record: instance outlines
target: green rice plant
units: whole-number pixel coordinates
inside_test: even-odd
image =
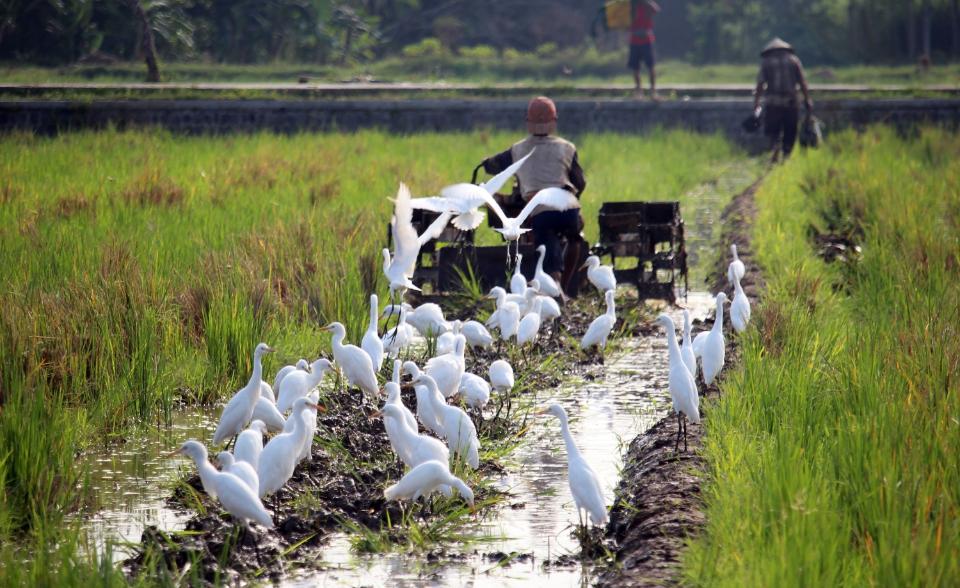
[[[960,438],[956,425],[960,340],[955,336],[960,319],[960,163],[937,154],[958,152],[959,137],[930,127],[907,139],[879,127],[859,135],[848,133],[833,137],[827,148],[802,154],[776,170],[758,193],[754,246],[768,286],[752,327],[741,340],[742,364],[727,374],[721,399],[710,409],[705,450],[711,474],[704,488],[707,526],[703,535],[692,542],[684,563],[685,580],[700,585],[953,585],[960,576],[960,529],[955,523],[960,505],[960,457],[952,449]],[[863,253],[828,263],[816,253],[829,235],[855,239]]]

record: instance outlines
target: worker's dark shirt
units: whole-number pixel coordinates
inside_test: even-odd
[[[579,163],[576,151],[574,150],[567,174],[564,185],[555,186],[569,190],[579,198],[586,186],[586,182],[583,171]],[[512,147],[485,160],[483,163],[484,170],[489,174],[495,174],[499,173],[514,163],[514,157],[513,152],[516,146]],[[527,193],[521,182],[521,193]]]
[[[797,56],[785,50],[777,50],[763,56],[757,79],[757,83],[763,94],[763,98],[766,105],[796,108],[799,103],[797,91],[805,82],[802,64]]]

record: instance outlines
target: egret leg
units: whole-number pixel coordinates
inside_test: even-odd
[[[687,423],[686,416],[684,413],[682,416],[683,427],[684,443],[684,451],[686,452],[688,451],[687,436]]]
[[[680,412],[677,412],[677,422],[678,424],[677,435],[675,443],[675,452],[677,452],[679,447],[679,442],[682,428],[680,416]]]

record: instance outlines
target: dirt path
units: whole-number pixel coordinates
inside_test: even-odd
[[[674,415],[669,415],[632,441],[626,456],[623,476],[617,490],[607,535],[615,543],[618,568],[605,573],[599,578],[598,586],[657,586],[677,584],[680,555],[687,537],[696,534],[704,525],[700,489],[701,479],[707,475],[707,464],[700,454],[704,432],[703,425],[689,425],[689,452],[674,451],[678,425]],[[753,306],[763,285],[759,269],[753,259],[750,234],[755,212],[754,195],[762,180],[758,180],[730,202],[723,212],[720,244],[736,243],[747,270],[742,285]],[[724,250],[708,280],[714,292],[724,289],[732,297],[725,275],[729,254]],[[740,358],[736,347],[727,336],[727,369]],[[702,396],[715,397],[719,391],[716,384],[700,392]],[[708,422],[709,414],[703,412],[703,423]],[[709,329],[710,321],[699,326]]]

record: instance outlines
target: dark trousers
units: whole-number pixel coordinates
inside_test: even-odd
[[[581,229],[580,210],[576,209],[561,211],[543,211],[530,219],[536,245],[544,245],[546,249],[544,260],[544,272],[551,274],[562,272],[564,268],[562,237],[572,239],[578,236]]]
[[[795,105],[788,106],[766,105],[764,116],[764,132],[770,139],[772,148],[776,146],[777,141],[781,140],[783,156],[789,156],[793,149],[797,136],[799,116],[799,107]]]

